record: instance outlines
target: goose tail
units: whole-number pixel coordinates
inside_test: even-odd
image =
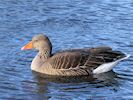
[[[109,63],[105,63],[101,65],[95,69],[93,70],[93,74],[98,74],[102,73],[107,72],[113,69],[113,67],[114,67],[121,61],[122,61],[127,59],[131,56],[128,54],[122,58],[119,59],[115,61]]]

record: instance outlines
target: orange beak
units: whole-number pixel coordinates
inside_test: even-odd
[[[21,50],[26,50],[33,49],[33,44],[31,40],[30,42],[21,48]]]

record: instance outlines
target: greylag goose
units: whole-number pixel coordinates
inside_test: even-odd
[[[35,49],[39,50],[38,54],[36,55],[31,64],[31,70],[41,73],[49,75],[69,76],[74,76],[89,75],[98,74],[110,71],[113,67],[121,61],[128,58],[130,56],[127,56],[123,53],[119,51],[115,51],[113,50],[109,47],[98,47],[92,48],[76,49],[72,49],[59,52],[52,54],[52,45],[49,39],[46,35],[40,34],[35,36],[34,36],[31,42],[30,42],[21,48],[21,50]]]

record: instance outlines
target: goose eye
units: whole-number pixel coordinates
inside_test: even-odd
[[[35,40],[35,42],[38,42],[38,40]]]

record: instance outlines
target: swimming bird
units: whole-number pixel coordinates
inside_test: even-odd
[[[105,46],[96,47],[92,48],[74,49],[60,51],[54,54],[52,54],[52,44],[50,40],[46,35],[40,34],[35,36],[34,36],[30,42],[21,48],[21,50],[37,49],[39,51],[38,53],[33,60],[31,64],[31,70],[41,73],[49,75],[66,76],[74,76],[89,75],[98,74],[110,71],[115,66],[121,61],[128,58],[130,56],[118,51],[112,50],[112,48]]]

